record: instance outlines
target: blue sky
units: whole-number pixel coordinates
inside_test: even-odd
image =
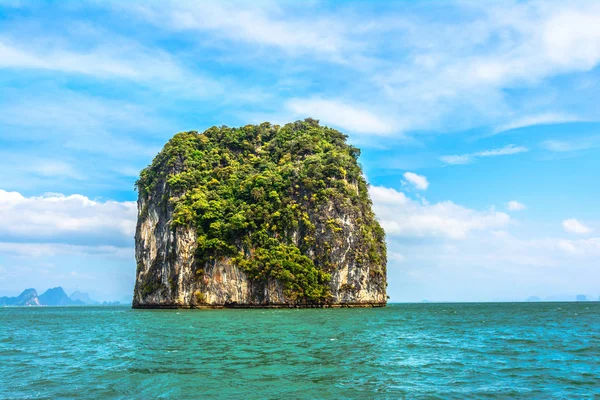
[[[600,4],[592,2],[426,2],[165,2],[32,2],[0,0],[0,295],[13,295],[30,286],[42,291],[55,285],[87,291],[100,299],[123,299],[131,294],[134,278],[133,238],[136,214],[134,183],[137,175],[175,132],[219,125],[235,126],[266,121],[283,123],[311,116],[348,134],[352,143],[362,148],[361,164],[370,183],[375,210],[387,233],[389,290],[392,301],[448,300],[465,301],[520,300],[530,296],[600,295],[600,220],[597,203],[600,193]]]

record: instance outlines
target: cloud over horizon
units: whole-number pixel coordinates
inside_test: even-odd
[[[42,196],[26,197],[17,192],[10,192],[0,189],[0,242],[31,243],[56,243],[72,245],[131,247],[135,230],[135,222],[137,215],[137,206],[135,202],[96,201],[91,200],[85,196],[77,194],[67,196],[56,193],[48,193]]]
[[[374,206],[374,210],[388,236],[409,237],[438,237],[454,239],[464,239],[473,231],[503,228],[510,222],[510,216],[504,213],[493,211],[476,211],[460,206],[449,201],[431,204],[425,201],[420,202],[409,198],[405,194],[394,189],[378,186],[370,186],[370,193]]]

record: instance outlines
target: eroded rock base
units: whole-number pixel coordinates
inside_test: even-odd
[[[387,303],[352,303],[330,304],[307,304],[303,305],[277,304],[260,305],[244,304],[233,304],[197,305],[189,305],[167,304],[154,305],[142,304],[135,304],[131,307],[134,309],[281,309],[288,308],[292,309],[313,308],[372,308],[385,307]]]

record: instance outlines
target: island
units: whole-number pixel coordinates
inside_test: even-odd
[[[176,134],[141,174],[136,184],[138,195],[138,217],[135,238],[135,253],[137,266],[133,308],[312,307],[378,307],[386,305],[386,253],[385,234],[373,212],[367,184],[358,161],[360,150],[346,143],[347,136],[311,118],[281,126],[268,123],[238,127],[213,127],[202,133],[191,131]]]
[[[0,297],[0,306],[7,307],[38,306],[82,306],[87,304],[76,296],[79,295],[90,297],[87,294],[78,292],[73,293],[70,297],[66,294],[63,288],[59,286],[60,287],[51,288],[45,291],[42,295],[38,296],[37,290],[33,288],[25,289],[18,297]]]

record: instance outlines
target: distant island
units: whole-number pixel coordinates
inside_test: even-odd
[[[55,287],[48,290],[39,296],[36,290],[32,288],[24,290],[19,296],[13,297],[0,297],[0,307],[14,307],[37,306],[91,306],[96,305],[100,306],[113,305],[121,305],[119,301],[113,302],[101,302],[91,299],[88,294],[77,291],[68,296],[62,287]]]
[[[213,127],[202,133],[193,131],[177,133],[141,174],[136,184],[138,192],[138,217],[135,241],[137,271],[133,308],[274,307],[378,307],[386,305],[386,248],[384,231],[375,217],[366,182],[358,160],[361,150],[346,143],[347,135],[309,118],[282,126],[266,123],[235,128]]]
[[[568,294],[560,294],[556,295],[548,296],[542,299],[541,297],[537,296],[530,296],[524,301],[529,302],[573,302],[573,301],[577,302],[594,301],[592,296],[590,296],[583,294],[572,295]],[[600,301],[600,298],[597,299]]]

